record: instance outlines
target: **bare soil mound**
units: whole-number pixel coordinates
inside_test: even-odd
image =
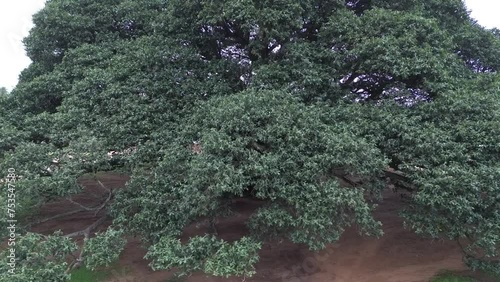
[[[375,217],[382,222],[385,235],[379,239],[360,237],[354,228],[347,230],[339,241],[318,254],[312,253],[304,246],[295,245],[288,242],[278,243],[266,243],[260,253],[260,261],[256,266],[257,275],[245,281],[264,282],[351,282],[416,282],[427,281],[441,271],[445,270],[456,271],[466,271],[459,248],[454,242],[443,240],[434,240],[418,237],[413,232],[403,229],[402,220],[397,214],[403,204],[399,195],[388,191],[375,213]],[[138,239],[131,237],[118,263],[130,270],[125,273],[113,273],[112,281],[165,282],[172,272],[162,271],[153,272],[148,266],[149,262],[143,259],[146,251]],[[237,239],[247,233],[244,221],[260,204],[257,202],[244,199],[235,202],[236,216],[219,220],[217,230],[224,239],[231,240]],[[99,217],[92,212],[82,212],[39,224],[32,229],[46,234],[61,229],[65,234],[81,230],[94,222]],[[86,186],[86,191],[80,195],[73,197],[74,201],[88,205],[96,205],[103,192],[96,181],[91,179],[82,179],[81,183]],[[49,217],[76,209],[75,204],[65,200],[45,205],[40,214],[41,218]],[[108,188],[115,189],[122,187],[129,177],[118,174],[105,174],[99,178]],[[241,281],[241,278],[216,278],[197,273],[185,280],[189,282],[198,282]],[[202,226],[191,226],[186,230],[185,239],[196,234],[202,234],[207,228]],[[103,230],[110,224],[109,220],[99,227]]]

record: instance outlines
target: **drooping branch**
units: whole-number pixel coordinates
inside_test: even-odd
[[[30,227],[33,225],[34,225],[47,222],[53,220],[64,217],[79,213],[80,212],[85,211],[85,209],[81,208],[79,209],[78,209],[63,213],[50,217],[34,221],[34,222],[29,223],[26,227]]]
[[[467,252],[467,248],[460,242],[460,238],[457,238],[456,240],[457,244],[459,247],[464,257],[467,257],[472,256]]]
[[[353,187],[356,187],[362,184],[363,183],[362,179],[350,174],[343,168],[338,167],[333,169],[332,170],[331,172],[333,176],[344,181]]]
[[[404,189],[410,192],[415,192],[417,189],[417,187],[411,183],[410,179],[402,173],[390,170],[386,170],[385,172],[385,176],[390,179],[393,183],[399,187]]]
[[[104,222],[107,218],[107,215],[104,215],[104,216],[100,218],[96,221],[84,229],[79,231],[75,232],[65,235],[65,237],[71,237],[69,238],[81,236],[83,235],[85,238],[89,238],[91,232]]]
[[[265,144],[263,144],[257,141],[253,141],[248,144],[249,148],[251,148],[262,154],[266,153],[269,149],[267,148]]]
[[[113,194],[111,190],[108,190],[109,192],[107,197],[105,201],[99,206],[97,208],[94,214],[94,216],[98,216],[97,215],[108,203],[111,199],[112,198],[112,194]]]
[[[84,245],[80,248],[78,257],[76,257],[73,255],[72,255],[74,259],[68,266],[68,267],[65,272],[67,274],[68,274],[73,270],[78,268],[82,265],[83,261],[84,249]],[[88,240],[88,236],[86,235],[84,238],[84,243],[85,245],[85,241]]]
[[[97,180],[98,183],[100,187],[109,193],[111,193],[109,188],[108,188],[99,180]]]
[[[78,206],[82,209],[88,211],[92,211],[96,209],[96,207],[88,207],[77,202],[72,199],[72,196],[67,197],[68,201]]]
[[[71,196],[68,197],[68,201],[69,201],[74,204],[79,206],[82,209],[86,211],[95,211],[95,215],[97,215],[109,202],[112,199],[113,191],[106,187],[101,181],[97,180],[101,188],[108,192],[107,197],[102,203],[98,205],[93,207],[89,207],[81,204],[73,200]]]
[[[65,272],[67,274],[69,274],[71,271],[80,267],[83,261],[83,256],[84,252],[83,251],[83,247],[81,247],[78,257],[76,257],[73,255],[74,260],[69,264]]]
[[[101,182],[97,180],[97,181],[102,188],[108,192],[106,199],[98,205],[94,207],[88,207],[77,202],[73,200],[70,196],[67,200],[76,205],[80,207],[80,208],[62,213],[52,216],[45,218],[38,219],[30,222],[26,224],[23,228],[30,228],[35,225],[62,218],[76,214],[81,212],[90,211],[94,211],[94,216],[98,216],[97,215],[112,199],[113,191],[109,189]]]

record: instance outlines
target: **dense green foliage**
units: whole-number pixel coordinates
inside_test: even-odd
[[[113,229],[86,242],[83,263],[91,268],[112,263],[123,246],[122,231],[140,235],[151,247],[147,255],[154,269],[178,268],[183,273],[200,270],[218,276],[252,276],[262,241],[282,238],[318,250],[338,240],[346,228],[353,225],[364,235],[382,236],[381,224],[371,216],[377,200],[381,199],[387,169],[398,171],[409,191],[409,201],[401,214],[407,227],[422,235],[457,240],[463,245],[464,256],[471,267],[500,273],[500,76],[500,39],[498,30],[487,31],[471,20],[461,0],[357,0],[274,1],[48,0],[46,7],[34,16],[35,26],[25,41],[27,52],[33,62],[21,75],[19,83],[10,95],[1,95],[0,171],[7,173],[9,167],[16,168],[18,216],[35,212],[43,203],[81,191],[76,179],[86,173],[120,170],[132,175],[126,187],[116,194],[107,212],[114,218]],[[263,203],[247,221],[249,235],[231,243],[217,237],[216,219],[230,215],[236,201],[242,198]],[[42,266],[24,256],[19,263],[24,280],[31,275],[55,275],[45,281],[66,280],[64,258],[73,246],[67,239],[53,242],[64,245],[51,264]],[[179,240],[186,226],[206,220],[211,223],[204,236],[193,237],[187,242]],[[45,245],[30,242],[46,242],[50,248],[53,238],[27,234],[25,251],[33,252]],[[342,185],[337,171],[361,179],[353,188]],[[2,185],[2,203],[7,195],[7,185]],[[129,152],[108,157],[108,151]]]
[[[0,87],[0,97],[3,97],[9,94],[8,90],[4,87]]]

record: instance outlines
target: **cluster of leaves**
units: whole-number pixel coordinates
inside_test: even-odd
[[[69,238],[62,237],[60,233],[56,233],[53,235],[46,236],[34,233],[29,233],[17,239],[16,245],[12,247],[15,251],[14,255],[16,259],[14,273],[10,272],[9,259],[8,254],[10,254],[10,248],[0,253],[2,259],[2,263],[0,267],[0,279],[4,281],[14,281],[18,282],[39,280],[44,281],[67,281],[70,276],[66,271],[69,265],[66,260],[67,256],[71,255],[77,248],[76,244]]]
[[[145,258],[152,259],[151,267],[155,270],[158,269],[164,269],[177,268],[181,271],[178,275],[186,275],[194,271],[203,271],[208,274],[225,277],[234,276],[250,277],[255,273],[254,266],[258,259],[258,251],[262,244],[250,238],[244,237],[237,241],[231,243],[218,239],[213,236],[207,235],[191,238],[184,246],[180,240],[173,237],[164,236],[158,243],[151,247]]]
[[[93,237],[84,241],[80,251],[77,243],[71,238],[64,236],[62,232],[58,231],[51,235],[43,235],[35,233],[27,233],[24,235],[16,238],[15,245],[10,246],[5,250],[0,253],[2,260],[0,278],[1,281],[14,281],[18,282],[27,281],[68,281],[71,276],[70,271],[77,265],[84,263],[88,267],[92,269],[109,265],[117,259],[124,247],[125,241],[122,237],[123,233],[109,228],[105,233],[98,233]],[[15,258],[13,265],[9,255]],[[13,271],[11,269],[12,265],[15,267]],[[10,249],[14,250],[13,254]]]
[[[89,239],[85,241],[82,252],[82,256],[86,267],[91,270],[95,270],[99,267],[108,266],[117,260],[121,252],[125,248],[126,241],[123,237],[123,231],[121,230],[108,229],[105,233],[96,233],[96,236]]]
[[[372,219],[370,205],[364,201],[364,187],[349,189],[341,188],[335,178],[328,176],[333,167],[350,167],[350,173],[364,175],[369,180],[377,181],[377,177],[386,165],[386,161],[378,149],[349,132],[349,128],[343,124],[329,125],[322,121],[322,111],[317,111],[284,92],[272,91],[248,91],[226,97],[215,98],[199,105],[198,110],[185,121],[177,137],[166,145],[163,152],[165,156],[152,171],[132,179],[125,191],[117,196],[113,214],[116,224],[125,224],[137,232],[160,237],[166,234],[180,235],[187,224],[206,216],[215,217],[226,210],[228,202],[235,198],[248,196],[267,201],[267,205],[255,212],[250,225],[255,236],[272,235],[288,238],[295,242],[308,244],[311,249],[320,249],[338,239],[344,229],[354,223],[366,234],[381,234],[380,223]],[[193,139],[202,140],[202,153],[198,155],[190,151],[189,146]]]

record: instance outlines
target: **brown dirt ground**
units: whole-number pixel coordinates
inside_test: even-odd
[[[256,267],[257,274],[245,281],[258,282],[401,282],[415,282],[428,281],[432,277],[444,270],[468,273],[463,263],[460,251],[454,242],[443,240],[434,240],[418,237],[413,232],[403,229],[402,220],[396,215],[402,204],[400,195],[388,191],[384,200],[375,211],[375,217],[382,222],[385,235],[378,239],[359,236],[354,228],[347,230],[338,242],[318,254],[312,253],[304,246],[300,246],[287,242],[265,244],[260,253],[260,260]],[[152,271],[148,266],[148,261],[142,259],[146,252],[139,239],[130,237],[126,247],[119,260],[119,266],[128,269],[125,273],[113,271],[111,281],[136,282],[162,282],[172,275],[169,271]],[[247,200],[240,200],[235,203],[236,216],[218,221],[217,228],[220,236],[228,240],[234,240],[244,235],[247,231],[243,222],[260,203]],[[60,229],[66,234],[80,230],[94,222],[96,218],[92,212],[82,212],[73,215],[40,224],[34,227],[33,231],[47,234]],[[75,196],[74,200],[83,204],[96,205],[97,199],[92,197],[91,193],[103,196],[104,192],[93,179],[82,179],[81,183],[86,187],[85,193]],[[41,219],[78,208],[69,201],[60,201],[46,205],[38,215]],[[119,189],[128,180],[128,176],[117,174],[106,174],[99,177],[106,186],[113,189]],[[186,279],[187,282],[223,282],[242,281],[241,278],[222,278],[208,277],[198,272]],[[185,231],[184,239],[196,234],[203,233],[206,227],[191,226]],[[110,224],[109,220],[98,229],[103,230]],[[479,281],[488,281],[485,277]]]

